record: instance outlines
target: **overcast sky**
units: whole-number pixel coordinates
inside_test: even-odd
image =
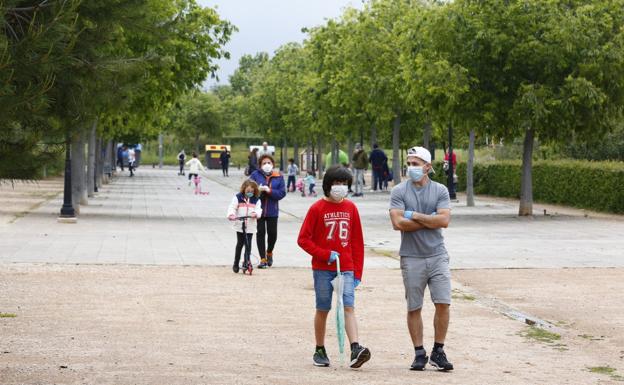
[[[268,52],[271,56],[278,47],[288,42],[295,41],[301,42],[305,37],[300,29],[304,27],[311,27],[323,24],[326,19],[338,17],[346,6],[362,7],[362,0],[198,0],[204,6],[216,7],[220,16],[236,25],[239,31],[233,35],[226,48],[231,54],[231,60],[222,60],[218,62],[220,68],[217,74],[220,80],[219,84],[227,84],[229,77],[237,67],[239,58],[245,54],[254,54],[261,51]],[[211,79],[205,85],[209,87],[217,83]]]

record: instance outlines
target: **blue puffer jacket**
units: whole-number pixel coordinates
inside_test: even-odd
[[[285,182],[283,176],[278,171],[274,171],[272,174],[267,176],[262,170],[256,170],[250,175],[249,179],[253,180],[259,185],[265,185],[269,186],[270,190],[268,193],[262,192],[260,197],[262,204],[262,217],[279,217],[279,200],[285,197],[286,193],[285,186]]]

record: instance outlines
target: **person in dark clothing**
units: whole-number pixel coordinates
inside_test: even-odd
[[[380,149],[376,142],[373,146],[373,150],[370,155],[369,159],[372,166],[373,177],[373,181],[372,190],[377,191],[377,189],[382,190],[383,186],[383,167],[384,163],[386,163],[388,159],[384,151]]]
[[[184,169],[185,165],[185,159],[186,157],[184,149],[180,151],[180,152],[178,155],[179,167],[179,171],[178,175],[185,175]]]
[[[245,175],[249,176],[253,174],[254,171],[258,170],[258,148],[254,148],[250,153],[248,157],[248,164]]]
[[[279,201],[285,197],[286,193],[286,187],[284,179],[280,172],[274,169],[275,164],[272,156],[265,154],[259,157],[258,164],[261,168],[256,170],[250,175],[249,179],[255,181],[259,186],[262,211],[262,216],[258,219],[257,238],[257,245],[260,256],[260,263],[257,268],[265,268],[273,266],[273,251],[277,238],[277,229],[279,213]],[[268,244],[264,243],[268,240]]]
[[[221,152],[220,157],[220,162],[222,170],[223,176],[228,177],[229,175],[228,171],[229,167],[229,161],[231,156],[228,150],[226,149],[225,149]]]
[[[124,171],[124,166],[123,151],[123,146],[118,146],[117,151],[117,163],[121,169],[121,171]]]

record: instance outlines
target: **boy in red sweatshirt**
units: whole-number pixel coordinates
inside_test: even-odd
[[[324,345],[326,322],[331,306],[333,289],[331,282],[337,275],[336,258],[340,259],[341,272],[344,279],[344,293],[343,297],[345,317],[345,329],[351,345],[351,353],[350,368],[358,368],[371,358],[369,349],[359,345],[357,323],[354,310],[354,290],[361,282],[364,254],[363,234],[358,210],[354,203],[345,199],[352,176],[348,169],[340,165],[329,167],[323,179],[323,190],[325,197],[319,200],[311,206],[302,225],[298,238],[298,245],[312,256],[312,263],[316,302],[316,311],[314,323],[316,343],[316,347],[313,359],[314,365],[326,367],[330,364]]]

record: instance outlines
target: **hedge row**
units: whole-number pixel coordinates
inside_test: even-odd
[[[624,214],[624,162],[596,162],[567,160],[565,161],[539,161],[533,163],[533,197],[536,202],[550,203],[615,213]],[[520,192],[521,168],[521,162],[517,161],[479,163],[474,165],[474,188],[475,194],[483,194],[504,197],[519,198]],[[466,163],[460,163],[457,170],[459,191],[466,191]],[[446,185],[446,175],[443,170],[441,161],[434,164],[436,172],[434,179]]]

